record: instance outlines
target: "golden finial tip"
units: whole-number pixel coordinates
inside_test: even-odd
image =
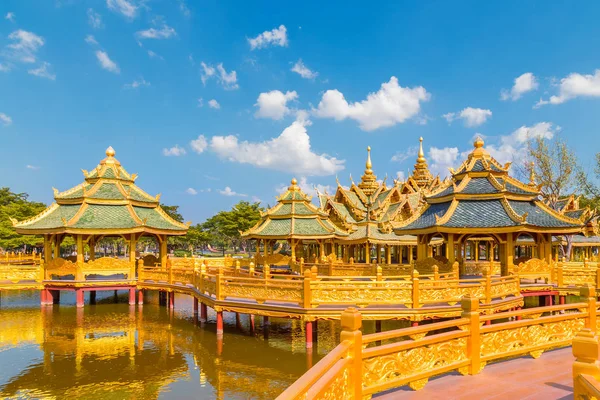
[[[482,148],[484,146],[484,142],[482,138],[479,135],[474,142],[474,147],[477,148]]]
[[[419,140],[421,142],[423,142],[423,137],[420,137]]]
[[[371,147],[369,145],[367,148],[367,151],[371,151]]]
[[[296,185],[297,183],[297,182],[296,178],[292,178],[291,183],[292,185]]]
[[[115,150],[111,147],[113,146],[109,146],[106,150],[106,156],[110,157],[114,157],[115,155]]]

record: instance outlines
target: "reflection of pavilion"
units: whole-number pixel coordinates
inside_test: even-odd
[[[0,332],[0,348],[31,342],[38,344],[44,360],[30,366],[0,387],[0,397],[14,396],[20,393],[29,393],[32,397],[87,398],[99,398],[103,397],[149,399],[156,398],[166,390],[171,390],[176,398],[177,388],[170,388],[171,384],[191,377],[194,364],[200,369],[200,385],[207,381],[212,388],[209,397],[225,398],[234,395],[255,398],[273,398],[305,371],[305,354],[292,354],[287,350],[274,348],[267,342],[251,336],[237,336],[219,351],[215,333],[190,325],[188,320],[178,320],[167,314],[157,313],[156,309],[146,307],[148,314],[129,308],[130,312],[97,309],[84,315],[81,309],[69,308],[45,308],[41,310],[2,311],[0,318],[3,328]],[[274,366],[273,359],[284,359],[288,362]]]

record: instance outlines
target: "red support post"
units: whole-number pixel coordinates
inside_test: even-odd
[[[417,321],[413,321],[411,325],[412,327],[416,327],[419,326],[419,322]]]
[[[203,303],[200,306],[200,321],[203,323],[207,322],[207,305]]]
[[[169,309],[174,310],[174,297],[175,293],[173,292],[169,292]]]
[[[236,329],[241,330],[241,324],[240,315],[237,311],[235,315],[236,317]]]
[[[485,325],[491,325],[491,320],[486,320],[485,323]]]
[[[566,296],[562,295],[560,296],[559,297],[559,302],[562,306],[563,305],[566,303]]]
[[[522,316],[520,315],[519,315],[515,318],[518,320],[522,320]],[[521,307],[517,307],[517,311],[520,311],[521,309]]]
[[[223,334],[223,312],[221,311],[219,311],[215,314],[217,314],[217,323],[216,332],[218,336],[222,336]]]
[[[83,307],[84,305],[84,293],[82,289],[76,289],[76,303],[77,307]]]
[[[144,303],[144,296],[143,289],[139,289],[138,292],[138,305],[143,305]]]
[[[223,345],[223,339],[222,335],[218,335],[217,338],[217,356],[221,356],[222,355]]]
[[[135,288],[130,288],[129,291],[129,305],[134,305],[136,304],[135,293]]]
[[[48,293],[47,289],[42,289],[40,293],[40,304],[43,305],[47,305],[48,303]]]
[[[253,334],[255,331],[255,316],[252,314],[250,314],[249,317],[250,325],[250,329]]]
[[[553,295],[547,295],[545,298],[545,306],[552,306],[553,304]]]
[[[306,344],[306,348],[310,350],[313,346],[313,323],[310,321],[306,321],[305,326]]]
[[[195,296],[193,299],[193,312],[194,320],[197,320],[198,314],[198,300]]]

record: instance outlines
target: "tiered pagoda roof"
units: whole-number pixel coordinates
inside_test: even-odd
[[[510,164],[501,165],[485,150],[483,140],[479,138],[474,143],[474,150],[469,154],[468,158],[456,171],[451,168],[452,178],[436,190],[426,196],[425,201],[414,216],[406,220],[392,223],[397,234],[423,234],[437,232],[479,233],[502,232],[537,232],[576,233],[581,231],[585,223],[582,218],[561,213],[550,207],[541,200],[539,188],[533,180],[527,185],[508,175]]]
[[[144,232],[159,234],[182,235],[186,233],[189,225],[174,220],[162,210],[159,204],[160,195],[152,196],[135,185],[137,174],[129,174],[115,157],[115,152],[110,146],[106,151],[106,158],[92,171],[83,170],[84,182],[62,193],[54,189],[55,202],[37,216],[19,222],[13,219],[13,223],[18,233],[25,234],[59,233],[102,234],[118,234]]]
[[[344,230],[340,229],[328,220],[328,214],[311,203],[312,198],[304,193],[297,184],[295,177],[285,192],[277,198],[278,204],[261,214],[261,220],[252,228],[241,234],[243,238],[250,239],[328,239],[336,237],[344,237],[349,235]]]

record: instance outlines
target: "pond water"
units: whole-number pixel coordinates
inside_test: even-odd
[[[87,305],[76,309],[74,293],[61,293],[61,305],[39,307],[39,291],[2,292],[0,310],[0,398],[17,399],[36,398],[135,399],[175,398],[180,399],[273,399],[335,346],[339,341],[340,326],[338,322],[319,320],[317,340],[312,351],[306,352],[303,324],[297,320],[271,318],[269,327],[264,329],[262,317],[255,317],[255,327],[252,331],[249,315],[240,315],[238,324],[234,313],[225,313],[225,330],[222,341],[217,340],[214,314],[209,307],[208,324],[194,324],[192,297],[175,295],[175,313],[169,313],[165,307],[159,307],[157,293],[148,293],[143,307],[127,305],[127,292],[119,293],[115,304],[114,292],[98,292],[97,305]],[[383,331],[406,326],[403,322],[383,321]],[[363,330],[366,334],[374,332],[375,324],[367,320]]]

